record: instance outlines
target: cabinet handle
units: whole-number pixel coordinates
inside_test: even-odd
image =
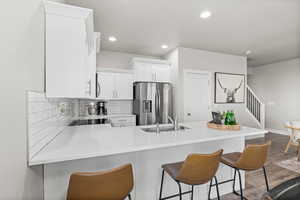
[[[96,94],[97,92],[96,97],[99,97],[101,92],[101,86],[98,80],[97,81],[97,89]]]
[[[89,96],[93,95],[92,94],[92,82],[93,81],[89,80]]]
[[[87,82],[88,88],[86,88],[85,94],[91,96],[91,80],[90,80]]]

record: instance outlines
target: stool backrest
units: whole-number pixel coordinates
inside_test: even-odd
[[[192,154],[188,155],[183,164],[180,170],[178,177],[175,178],[183,183],[195,185],[202,184],[203,184],[211,180],[215,175],[219,166],[220,161],[223,151],[224,150],[220,150],[216,152],[211,154]]]
[[[248,170],[255,170],[259,169],[263,167],[266,161],[269,147],[271,146],[271,141],[268,142],[264,144],[255,144],[247,145],[238,161],[236,162],[235,166],[241,169]]]
[[[133,173],[131,164],[128,164],[108,171],[98,172],[75,173],[71,175],[69,182],[68,194],[67,195],[67,200],[91,200],[95,199],[100,200],[124,200],[133,189]]]

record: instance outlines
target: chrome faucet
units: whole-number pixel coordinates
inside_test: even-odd
[[[179,128],[178,124],[178,120],[177,115],[173,120],[172,117],[168,116],[168,120],[171,121],[172,125],[174,129],[174,130],[178,130]]]
[[[156,123],[156,132],[157,134],[160,133],[160,128],[158,120]]]

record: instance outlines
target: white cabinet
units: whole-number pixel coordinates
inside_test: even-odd
[[[114,73],[106,72],[98,72],[97,75],[97,98],[102,99],[112,99],[114,95],[115,91],[115,77]]]
[[[86,79],[86,92],[85,94],[87,98],[95,98],[96,96],[96,63],[97,45],[96,47],[97,42],[99,39],[99,33],[94,33],[94,39],[93,43],[94,45],[89,56],[88,57],[88,65],[87,74],[85,75]]]
[[[152,59],[134,58],[132,61],[132,63],[134,71],[134,80],[136,81],[157,82],[171,82],[171,67],[168,61]]]
[[[141,62],[137,63],[134,63],[133,67],[134,69],[134,80],[137,81],[145,81],[149,82],[154,81],[154,74],[152,70],[152,64],[150,63],[146,63]]]
[[[115,84],[116,98],[121,99],[133,99],[133,74],[125,73],[115,73]]]
[[[108,72],[98,72],[97,75],[97,98],[100,99],[114,99],[125,100],[129,100],[133,99],[133,74],[129,73]]]
[[[170,65],[160,64],[155,64],[157,65],[153,65],[152,68],[154,75],[154,81],[157,82],[170,82],[171,80],[170,76],[171,72]]]
[[[95,37],[93,25],[93,10],[48,1],[45,3],[46,17],[46,93],[47,97],[83,98],[90,98],[94,96],[93,82],[95,78],[96,64],[96,52]]]
[[[113,116],[109,118],[110,121],[112,126],[114,127],[118,127],[135,126],[136,124],[136,116],[134,115],[130,115],[128,116]]]

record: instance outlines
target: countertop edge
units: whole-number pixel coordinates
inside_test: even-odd
[[[122,154],[129,153],[135,153],[135,152],[151,150],[157,149],[168,148],[172,147],[198,143],[215,141],[240,137],[252,136],[256,135],[265,134],[269,132],[266,130],[261,130],[254,132],[250,133],[246,133],[242,135],[235,135],[223,137],[215,138],[202,139],[191,141],[187,141],[176,143],[160,145],[148,146],[134,148],[122,151],[115,151],[108,153],[94,152],[96,153],[87,154],[72,156],[62,157],[57,159],[41,160],[37,159],[36,161],[34,158],[30,160],[29,161],[28,165],[31,166],[41,165],[48,164],[63,162],[70,161],[85,159],[99,157],[109,156]],[[37,153],[37,155],[35,157],[39,155]]]

